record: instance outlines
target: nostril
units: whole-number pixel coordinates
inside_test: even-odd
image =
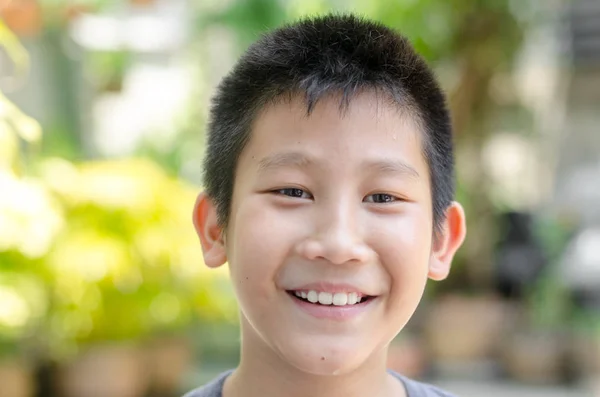
[[[310,239],[305,241],[298,245],[297,249],[299,254],[304,257],[310,260],[320,260],[325,259],[325,253],[323,249],[323,245],[313,239]]]
[[[347,236],[342,236],[334,232],[331,233],[312,236],[299,243],[296,247],[296,253],[301,256],[311,261],[320,260],[328,262],[337,265],[351,263],[363,263],[369,261],[372,257],[372,252],[368,246],[362,241],[352,239]]]

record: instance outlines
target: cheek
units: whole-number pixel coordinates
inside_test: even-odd
[[[238,285],[239,292],[253,295],[253,298],[267,298],[274,290],[274,282],[277,272],[285,263],[293,244],[297,224],[288,220],[289,217],[284,217],[266,203],[258,196],[248,199],[237,208],[231,227],[234,232],[228,245],[229,261],[232,278]]]
[[[400,217],[393,222],[380,222],[374,244],[378,245],[377,249],[382,263],[391,280],[393,289],[391,294],[399,294],[396,298],[405,299],[421,295],[425,285],[427,278],[431,248],[431,225],[426,213],[422,211],[415,210]]]

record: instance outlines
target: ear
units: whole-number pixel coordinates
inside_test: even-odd
[[[446,216],[441,228],[441,232],[437,233],[434,239],[430,260],[428,277],[433,280],[439,281],[445,279],[449,274],[453,257],[464,241],[466,234],[466,220],[463,207],[458,202],[453,202],[446,211]]]
[[[200,238],[205,264],[209,267],[215,268],[224,264],[227,260],[222,227],[218,225],[217,211],[215,206],[211,199],[203,192],[198,195],[193,211],[193,221],[196,232]]]

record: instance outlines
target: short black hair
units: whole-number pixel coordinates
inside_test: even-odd
[[[428,164],[430,181],[432,188],[432,205],[434,225],[437,229],[444,219],[444,214],[454,197],[454,161],[451,122],[444,95],[428,65],[415,51],[407,39],[395,31],[379,23],[353,15],[327,15],[304,19],[269,32],[248,48],[228,75],[222,80],[213,99],[208,128],[207,151],[204,163],[204,185],[207,194],[216,205],[219,223],[225,228],[228,224],[237,163],[241,153],[250,137],[252,125],[259,112],[269,103],[297,95],[305,97],[308,115],[319,99],[329,94],[341,94],[340,107],[346,106],[355,94],[367,90],[384,93],[401,109],[411,115],[422,131],[423,154]]]

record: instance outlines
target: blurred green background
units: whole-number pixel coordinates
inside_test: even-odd
[[[402,31],[431,63],[448,95],[456,134],[458,199],[466,207],[469,235],[446,282],[430,284],[416,316],[391,346],[389,366],[412,377],[430,380],[466,397],[487,394],[503,396],[582,396],[600,392],[600,171],[600,15],[600,1],[406,0],[0,0],[0,397],[177,396],[236,364],[238,357],[237,310],[225,269],[209,270],[203,265],[200,247],[191,225],[191,208],[199,191],[205,126],[210,94],[244,49],[264,31],[301,17],[332,11],[361,13]]]

